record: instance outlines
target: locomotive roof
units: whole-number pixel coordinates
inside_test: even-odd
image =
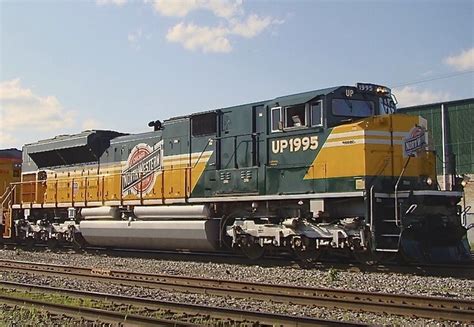
[[[110,145],[110,140],[118,136],[127,135],[119,132],[105,130],[88,130],[77,134],[69,135],[62,135],[49,139],[39,141],[31,144],[25,145],[24,149],[39,168],[90,162],[96,161],[101,155]]]
[[[22,152],[19,150],[15,148],[12,148],[8,149],[4,149],[0,150],[0,158],[17,159],[21,159],[22,157]]]
[[[125,135],[117,137],[111,140],[110,143],[111,145],[130,142],[132,141],[150,139],[155,138],[161,135],[162,131],[150,131],[152,132],[148,132],[133,134]]]
[[[88,140],[86,139],[92,135],[95,135],[101,137],[111,138],[127,134],[114,131],[110,130],[88,130],[75,134],[65,134],[56,136],[52,138],[40,140],[36,142],[27,144],[24,145],[34,149],[40,149],[43,147],[49,147],[54,144],[55,149],[65,147],[69,148],[77,146],[82,146]]]
[[[328,94],[333,92],[343,86],[337,86],[323,89],[310,91],[283,96],[268,100],[259,101],[250,103],[228,107],[218,108],[210,110],[194,113],[187,115],[173,117],[169,119],[165,120],[166,121],[181,119],[192,116],[224,109],[236,109],[241,107],[245,107],[262,104],[272,106],[285,106],[298,104],[305,103],[319,96]]]

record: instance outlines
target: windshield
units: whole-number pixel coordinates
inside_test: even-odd
[[[396,110],[396,105],[392,98],[383,97],[385,98],[380,97],[379,100],[379,107],[382,115],[385,114],[393,114]]]
[[[366,117],[374,115],[374,102],[370,101],[360,100],[336,99],[332,99],[332,113],[336,116],[362,117]]]

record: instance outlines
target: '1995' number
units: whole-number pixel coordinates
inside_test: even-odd
[[[312,136],[308,137],[286,139],[274,140],[272,142],[272,152],[276,154],[277,153],[283,153],[284,150],[287,149],[291,152],[296,152],[301,150],[306,152],[308,149],[312,150],[316,150],[318,146],[318,136]]]

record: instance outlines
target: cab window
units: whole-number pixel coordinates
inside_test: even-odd
[[[311,120],[311,126],[323,126],[322,104],[322,101],[318,101],[310,104]]]
[[[358,117],[366,117],[374,115],[374,102],[372,101],[359,100],[339,99],[332,99],[332,112],[335,116]]]
[[[307,126],[306,121],[307,121],[306,112],[306,106],[303,104],[300,105],[292,106],[285,107],[285,127],[287,128],[291,128]]]
[[[271,108],[271,127],[272,125],[271,131],[273,132],[277,132],[280,130],[279,125],[282,119],[281,118],[281,107],[273,107],[275,108]]]

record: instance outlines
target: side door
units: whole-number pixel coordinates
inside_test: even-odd
[[[258,128],[256,118],[258,108],[263,109],[263,107],[245,105],[237,107],[229,108],[221,111],[219,122],[219,145],[218,143],[219,154],[217,166],[217,187],[214,194],[256,194],[258,190],[259,173],[258,169],[259,155],[259,139],[256,130],[260,129],[264,130],[265,122],[261,122]]]
[[[190,186],[190,190],[192,197],[197,197],[210,196],[214,195],[217,185],[216,168],[216,164],[218,153],[216,144],[218,140],[218,113],[214,111],[191,116],[190,120],[189,153],[189,159],[190,171],[189,176]]]

